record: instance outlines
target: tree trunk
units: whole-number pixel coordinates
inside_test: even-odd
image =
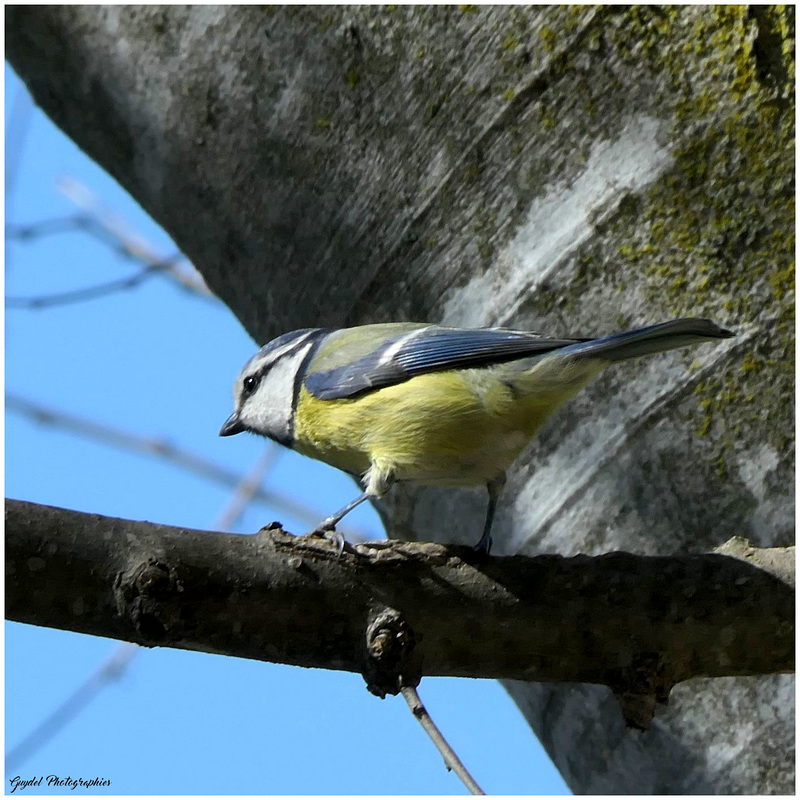
[[[290,328],[412,318],[462,325],[502,325],[584,337],[679,316],[708,316],[740,334],[724,345],[666,355],[611,370],[554,417],[511,472],[495,526],[497,553],[599,553],[616,550],[653,555],[707,551],[738,533],[761,547],[791,543],[794,517],[794,10],[774,7],[7,7],[7,55],[41,107],[85,150],[118,179],[168,232],[259,343]],[[575,793],[784,793],[793,791],[793,677],[706,679],[684,684],[647,734],[626,731],[610,691],[582,685],[508,683],[509,689]],[[481,492],[423,490],[394,492],[385,508],[390,534],[400,537],[474,542],[486,500]]]

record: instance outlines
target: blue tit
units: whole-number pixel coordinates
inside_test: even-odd
[[[263,347],[244,366],[234,386],[235,410],[222,427],[221,437],[248,431],[268,437],[303,454],[322,461],[362,479],[365,492],[319,526],[318,531],[332,531],[345,514],[369,498],[380,498],[397,480],[437,486],[487,486],[489,498],[484,530],[476,549],[488,553],[495,509],[508,469],[551,413],[611,363],[734,336],[707,319],[680,319],[599,338],[551,338],[529,332],[498,328],[462,329],[415,323],[374,324],[335,330],[312,328],[285,333]]]

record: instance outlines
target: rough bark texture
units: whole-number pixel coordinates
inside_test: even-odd
[[[259,343],[288,328],[406,318],[472,325],[508,325],[558,334],[591,335],[679,315],[709,316],[741,334],[727,345],[664,356],[610,371],[554,417],[512,472],[497,520],[496,544],[500,553],[701,553],[740,533],[759,546],[786,545],[793,539],[794,255],[794,10],[774,7],[346,7],[205,7],[9,7],[7,11],[7,56],[46,112],[120,181],[172,236]],[[608,692],[595,688],[513,684],[508,687],[575,792],[791,792],[794,786],[793,679],[785,676],[706,681],[682,686],[669,710],[645,736],[623,731]],[[485,499],[478,492],[395,492],[385,511],[393,536],[475,541]]]
[[[415,683],[423,675],[599,683],[613,688],[628,724],[648,728],[657,702],[665,702],[674,684],[696,676],[754,675],[794,670],[794,548],[755,550],[735,556],[717,554],[659,557],[615,553],[598,556],[482,557],[469,548],[418,543],[363,545],[339,557],[337,545],[312,537],[295,537],[275,527],[250,536],[193,531],[8,500],[6,506],[6,608],[9,619],[151,645],[171,646],[310,667],[341,669],[362,673],[376,694],[397,693],[399,675]],[[378,632],[386,630],[387,644],[377,645]]]

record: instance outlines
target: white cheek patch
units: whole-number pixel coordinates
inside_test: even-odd
[[[293,352],[277,359],[261,379],[255,393],[245,401],[240,412],[240,419],[246,427],[256,433],[267,436],[287,446],[291,446],[294,438],[294,409],[295,395],[303,376],[299,374],[301,366],[313,343],[307,342],[299,347],[295,341]]]

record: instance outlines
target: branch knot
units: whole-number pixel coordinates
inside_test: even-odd
[[[152,557],[145,562],[138,564],[126,572],[117,574],[114,589],[118,613],[132,623],[137,634],[135,638],[139,643],[152,646],[164,644],[179,637],[180,615],[176,606],[172,601],[177,593],[181,592],[182,588],[173,568]]]
[[[403,686],[417,686],[421,679],[421,660],[416,646],[416,638],[412,629],[396,609],[385,608],[372,616],[366,630],[366,651],[363,675],[369,691],[382,699],[388,694],[397,695]]]

